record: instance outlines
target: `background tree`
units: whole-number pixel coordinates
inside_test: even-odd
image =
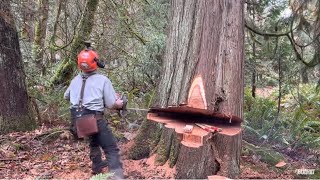
[[[45,72],[46,67],[45,66],[45,62],[43,62],[43,57],[45,50],[46,31],[47,29],[47,22],[49,10],[49,5],[48,0],[38,0],[38,17],[35,26],[35,35],[33,45],[33,54],[35,61],[36,66],[41,70],[41,74],[44,74]]]
[[[94,22],[95,12],[97,8],[99,0],[88,0],[86,3],[84,11],[81,17],[81,20],[78,29],[77,33],[74,35],[74,39],[72,39],[72,41],[70,49],[70,56],[64,59],[62,64],[61,64],[52,80],[52,84],[54,85],[58,85],[65,82],[69,81],[72,77],[76,64],[77,55],[81,50],[84,46],[83,42],[87,40],[88,40],[94,25]]]
[[[1,134],[14,131],[27,130],[35,128],[35,120],[31,112],[30,104],[25,81],[25,77],[23,64],[20,51],[19,40],[13,17],[10,10],[10,5],[9,1],[4,0],[0,2],[0,39],[1,43],[0,54],[0,79],[1,77],[0,86],[1,90],[0,95],[0,130]]]

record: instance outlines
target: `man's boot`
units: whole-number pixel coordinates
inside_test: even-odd
[[[104,172],[102,171],[103,169],[104,168],[108,166],[108,164],[106,160],[102,160],[99,164],[95,165],[97,164],[92,164],[92,174],[94,175],[99,174]]]

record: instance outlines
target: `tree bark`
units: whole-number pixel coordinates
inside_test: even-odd
[[[0,53],[0,90],[0,134],[2,134],[14,131],[25,130],[29,130],[35,127],[35,120],[30,110],[30,104],[28,96],[27,91],[25,80],[25,76],[23,70],[23,64],[21,55],[18,35],[12,15],[10,11],[10,2],[5,0],[0,0],[0,40],[1,44]]]
[[[45,73],[45,68],[46,70],[45,63],[43,58],[45,43],[46,36],[47,24],[49,8],[49,4],[48,0],[38,0],[38,13],[39,15],[35,25],[35,34],[33,46],[33,55],[35,60],[36,66],[37,68],[41,70],[42,75],[46,74]]]
[[[173,116],[165,117],[149,113],[148,119],[165,124],[158,145],[157,158],[162,164],[169,159],[170,166],[176,166],[176,178],[206,178],[210,175],[216,174],[233,178],[240,174],[241,129],[239,123],[235,126],[219,124],[223,129],[221,133],[206,133],[201,129],[197,127],[189,134],[183,132],[181,128],[189,122],[204,120],[201,118],[191,119],[187,116],[182,119],[183,114],[194,112],[203,115],[210,115],[218,112],[222,116],[235,117],[242,120],[243,112],[243,84],[244,78],[243,71],[244,41],[243,0],[171,0],[170,21],[165,55],[162,66],[161,79],[157,90],[157,94],[152,107],[168,112],[173,111],[180,113]],[[209,118],[211,122],[215,118]],[[181,141],[176,141],[177,137]]]
[[[303,84],[305,84],[309,83],[308,72],[308,68],[309,67],[305,66],[303,67],[302,67],[300,71],[301,75],[301,80]]]
[[[28,42],[32,42],[34,35],[33,28],[34,24],[34,13],[33,9],[34,5],[34,2],[30,0],[23,0],[21,1],[22,7],[22,17],[21,34],[21,38]]]
[[[67,82],[71,79],[76,66],[77,58],[78,53],[84,48],[84,46],[83,42],[87,40],[88,40],[89,37],[93,28],[95,12],[97,8],[99,0],[87,0],[86,6],[79,25],[78,30],[72,42],[70,49],[70,53],[69,57],[65,58],[62,62],[57,71],[55,75],[52,79],[51,81],[52,85],[59,85]]]
[[[256,57],[257,59],[256,54],[256,43],[253,39],[252,45],[252,49],[253,63],[252,78],[252,87],[251,85],[252,89],[251,91],[252,93],[252,97],[256,98]],[[255,21],[255,7],[252,7],[252,16],[254,23]],[[250,107],[249,109],[251,109]],[[254,39],[254,36],[253,37]]]
[[[51,36],[49,44],[50,44],[50,53],[51,63],[55,63],[56,61],[55,55],[57,47],[56,49],[56,40],[57,32],[59,21],[59,19],[61,12],[63,1],[64,0],[58,0],[57,3],[55,13],[55,18],[53,27],[53,31]]]

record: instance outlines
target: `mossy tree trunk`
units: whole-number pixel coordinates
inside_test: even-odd
[[[44,51],[47,27],[48,14],[49,10],[49,4],[48,0],[38,0],[38,16],[37,20],[35,24],[35,33],[33,47],[33,54],[36,65],[36,67],[40,70],[42,75],[46,74],[45,73],[45,68],[46,70],[45,63],[43,57]]]
[[[51,35],[49,44],[50,46],[50,59],[51,63],[55,63],[56,61],[55,57],[56,49],[56,39],[58,26],[59,22],[59,18],[61,13],[63,2],[63,0],[58,0],[57,3],[55,13],[55,17],[53,26],[53,30],[52,35]]]
[[[36,123],[31,111],[25,80],[25,76],[23,70],[23,63],[20,48],[18,35],[12,15],[10,11],[10,1],[4,0],[0,0],[0,40],[1,44],[0,53],[0,112],[0,134],[16,131],[30,130],[34,128]]]
[[[64,59],[63,60],[54,76],[51,81],[52,85],[59,85],[68,82],[72,77],[74,71],[76,67],[77,57],[77,55],[84,47],[83,41],[88,40],[94,25],[94,19],[99,0],[87,0],[86,4],[85,9],[82,15],[81,20],[77,29],[78,29],[76,35],[75,35],[71,44],[70,51],[70,55]]]
[[[22,20],[21,31],[20,37],[26,41],[28,42],[32,42],[34,38],[34,30],[33,32],[35,14],[33,10],[33,8],[35,4],[35,2],[31,0],[22,0],[20,1],[22,6],[21,11]]]
[[[165,55],[163,60],[161,76],[153,106],[156,108],[181,107],[187,105],[189,101],[190,89],[194,80],[199,77],[203,80],[204,109],[211,112],[220,112],[227,115],[232,115],[242,118],[243,114],[242,110],[243,106],[243,88],[244,76],[243,71],[244,49],[244,32],[243,9],[244,0],[171,0],[170,21]],[[233,178],[239,176],[240,166],[241,136],[241,131],[240,127],[235,127],[234,130],[224,131],[213,136],[209,135],[204,137],[202,146],[198,148],[187,147],[176,139],[180,136],[172,129],[164,125],[157,148],[157,159],[161,165],[169,160],[169,164],[176,167],[176,178],[206,178],[210,175],[217,174]],[[141,130],[137,136],[147,137],[149,130],[145,131]],[[146,120],[144,124],[155,123]],[[147,146],[145,146],[149,152],[154,152]],[[137,147],[134,145],[132,151]],[[138,144],[139,139],[135,139]]]

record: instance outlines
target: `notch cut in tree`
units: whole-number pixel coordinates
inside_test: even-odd
[[[158,163],[163,164],[168,161],[171,167],[175,166],[176,172],[175,178],[193,179],[206,178],[212,175],[219,175],[236,179],[240,171],[241,131],[240,124],[242,120],[243,94],[243,73],[244,41],[243,0],[206,0],[202,1],[192,0],[171,0],[170,21],[165,55],[163,60],[161,77],[152,108],[147,117],[151,121],[145,121],[142,127],[149,127],[139,131],[136,142],[141,148],[140,137],[150,137],[150,127],[154,128],[152,132],[159,132],[154,129],[161,129],[160,133],[151,137],[160,137],[159,140],[145,141],[143,142],[159,142],[151,147],[156,147]],[[211,134],[194,125],[195,121],[204,123],[222,128],[222,132]],[[187,124],[193,124],[194,128],[191,133],[185,133],[182,129]],[[158,122],[166,124],[161,128],[153,122]],[[136,146],[132,147],[132,152],[136,152]]]

